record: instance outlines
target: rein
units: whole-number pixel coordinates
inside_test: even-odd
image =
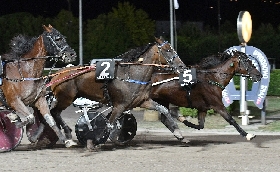
[[[22,58],[18,60],[14,59],[14,60],[5,61],[8,62],[13,62],[13,63],[17,62],[20,75],[21,75],[21,79],[17,79],[7,78],[6,75],[2,77],[4,78],[2,79],[5,79],[12,82],[16,82],[29,81],[34,81],[42,79],[45,79],[49,77],[51,75],[47,76],[43,76],[36,78],[25,78],[23,77],[20,69],[21,69],[19,62],[23,61],[27,61],[37,59],[46,59],[51,57],[55,57],[53,56],[43,56],[39,57],[25,58]],[[52,68],[54,68],[54,65],[56,64],[54,64]]]
[[[167,79],[153,83],[152,86],[154,86],[165,83],[175,80],[179,80],[179,77],[172,77],[174,78]]]
[[[42,56],[40,57],[25,58],[16,59],[8,60],[2,60],[5,62],[10,63],[8,62],[12,62],[19,61],[17,62],[23,61],[27,61],[37,59],[45,59],[50,58],[55,56]]]
[[[175,80],[179,80],[179,77],[174,77],[172,78],[171,78],[160,81],[153,83],[152,82],[152,86],[154,86],[169,82]],[[223,90],[226,89],[224,88],[226,87],[221,84],[215,81],[209,80],[206,82],[212,85],[218,86],[219,87]],[[202,81],[197,81],[200,82]],[[216,71],[215,73],[217,73]]]
[[[118,64],[125,65],[137,65],[150,66],[163,67],[163,68],[167,67],[171,67],[168,65],[154,64],[145,64],[133,63],[129,62],[131,63],[125,62],[127,63],[120,63]]]

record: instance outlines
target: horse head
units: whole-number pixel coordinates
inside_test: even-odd
[[[43,34],[44,44],[48,53],[51,54],[55,55],[57,57],[61,57],[64,62],[67,63],[75,61],[77,56],[75,51],[70,47],[66,41],[66,37],[64,36],[58,31],[50,25],[48,26],[43,25],[43,27],[45,31]]]
[[[161,62],[166,61],[166,63],[172,67],[175,71],[179,72],[183,69],[186,68],[186,65],[182,62],[177,53],[167,41],[166,41],[161,37],[159,38],[155,38],[156,42],[156,43],[158,47],[159,52],[158,53],[159,57],[159,61]]]
[[[261,80],[262,76],[262,74],[256,68],[252,62],[246,54],[242,52],[237,51],[233,51],[233,57],[237,58],[238,66],[237,64],[236,70],[235,68],[236,73],[241,74],[241,76],[249,77],[252,81],[256,82]]]

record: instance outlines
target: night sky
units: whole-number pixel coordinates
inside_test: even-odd
[[[280,5],[279,0],[266,1],[262,0],[220,0],[220,7],[221,23],[228,20],[235,24],[240,11],[249,11],[252,17],[253,23],[253,27],[257,27],[261,23],[270,23],[276,26],[280,24]],[[46,17],[55,17],[61,9],[70,9],[76,17],[78,17],[79,11],[79,0],[69,0],[71,4],[70,8],[67,0],[1,0],[0,15],[10,14],[17,12],[28,12],[36,16],[39,15]],[[218,0],[178,0],[180,8],[176,10],[176,19],[182,21],[204,21],[205,23],[215,27],[218,25]],[[169,20],[169,0],[127,0],[137,8],[141,8],[148,13],[151,19],[156,20]],[[83,19],[94,19],[100,14],[105,13],[105,14],[111,11],[112,7],[116,7],[118,2],[123,2],[123,0],[83,0]]]

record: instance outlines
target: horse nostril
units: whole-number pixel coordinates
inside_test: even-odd
[[[184,67],[181,65],[178,66],[180,69]]]

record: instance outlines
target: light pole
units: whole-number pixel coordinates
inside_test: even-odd
[[[173,26],[174,28],[173,21],[173,9],[174,11],[173,4],[173,0],[170,0],[170,43],[173,48],[174,46],[174,29]]]
[[[221,19],[220,10],[220,0],[216,0],[219,2],[217,3],[218,9],[218,43],[219,41],[218,46],[219,46],[218,49],[220,53],[220,43],[221,39],[220,32],[220,23]]]
[[[79,65],[83,65],[83,48],[82,33],[82,0],[79,0],[79,56],[80,62],[79,60]]]

